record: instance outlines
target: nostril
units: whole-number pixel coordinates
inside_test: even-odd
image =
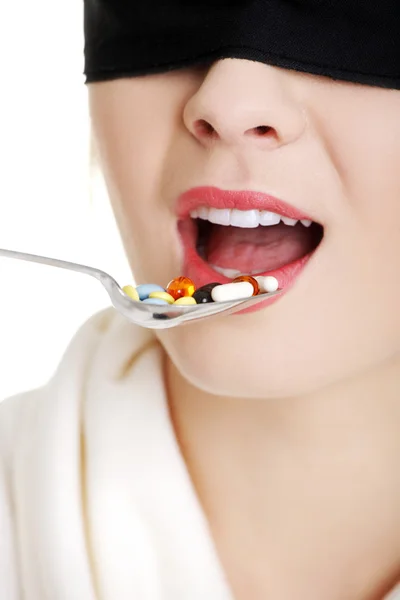
[[[247,131],[246,132],[247,135],[255,135],[258,137],[263,137],[269,135],[272,131],[273,133],[273,128],[269,126],[267,126],[261,125],[263,126],[258,126]]]
[[[220,138],[220,135],[218,131],[210,122],[205,119],[199,119],[195,121],[194,120],[192,132],[198,139],[209,140],[215,140]],[[242,131],[242,135],[251,137],[264,138],[269,140],[278,138],[278,134],[275,128],[267,125],[261,125]]]
[[[255,130],[257,134],[261,136],[264,135],[268,134],[271,130],[272,128],[268,126],[257,126]]]
[[[209,122],[203,119],[200,119],[195,122],[194,126],[195,134],[199,137],[215,138],[218,137],[217,131],[214,128]]]

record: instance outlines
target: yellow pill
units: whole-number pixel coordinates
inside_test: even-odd
[[[185,296],[187,297],[182,297],[177,299],[174,303],[174,305],[195,305],[197,304],[195,299],[191,296]]]
[[[149,298],[160,299],[164,300],[170,304],[172,304],[174,303],[174,299],[171,295],[166,292],[163,292],[159,291],[157,292],[153,292],[149,294]]]
[[[140,300],[139,295],[135,287],[131,286],[132,285],[128,285],[123,287],[123,291],[127,296],[136,301],[138,301]]]

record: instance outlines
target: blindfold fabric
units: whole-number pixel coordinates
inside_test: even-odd
[[[240,58],[338,79],[400,90],[400,0],[128,0],[84,0],[85,72],[87,83],[124,77],[163,72],[209,62],[224,58]]]

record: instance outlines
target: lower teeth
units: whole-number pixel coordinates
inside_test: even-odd
[[[260,273],[259,271],[255,271],[251,272],[243,273],[237,270],[233,269],[222,268],[215,265],[210,265],[211,268],[218,273],[230,279],[233,279],[240,276],[247,275],[259,275]]]

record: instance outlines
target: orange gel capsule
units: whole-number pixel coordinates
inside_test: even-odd
[[[168,285],[166,289],[167,293],[169,294],[176,300],[183,297],[193,296],[196,289],[195,285],[192,280],[186,277],[182,276],[175,279],[171,281]]]
[[[236,278],[231,282],[233,283],[246,282],[250,283],[253,287],[253,291],[254,289],[253,295],[257,295],[260,293],[260,289],[259,285],[257,281],[254,277],[250,276],[246,276],[244,275]]]

